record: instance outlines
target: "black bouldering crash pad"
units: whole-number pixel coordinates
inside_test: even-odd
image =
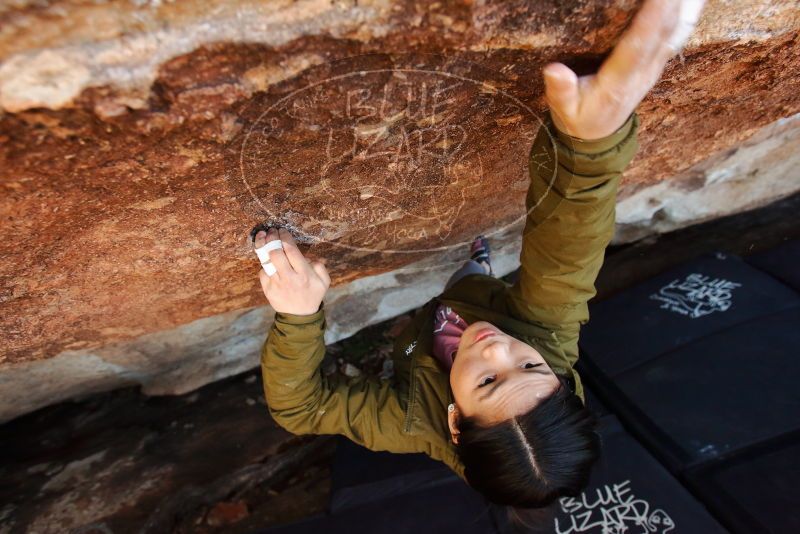
[[[344,437],[338,437],[332,468],[330,509],[333,513],[356,506],[436,486],[441,484],[461,480],[446,465],[423,454],[394,454],[387,452],[374,452],[356,444]]]
[[[581,331],[580,345],[582,355],[607,376],[614,377],[669,351],[701,338],[763,316],[800,305],[800,295],[792,289],[734,256],[718,253],[700,257],[677,268],[648,280],[609,299],[590,306],[591,319]]]
[[[782,281],[796,290],[800,292],[800,240],[791,240],[773,248],[747,257],[746,261],[752,265]]]
[[[789,438],[744,452],[719,463],[689,474],[688,478],[695,488],[696,493],[714,510],[729,529],[740,534],[767,533],[800,533],[800,450],[800,433]]]
[[[561,534],[573,534],[590,533],[596,534],[645,532],[650,533],[663,533],[670,532],[706,534],[725,532],[700,503],[660,464],[633,438],[625,431],[615,416],[605,416],[599,422],[599,431],[602,442],[602,456],[593,470],[589,487],[579,497],[566,497],[559,500],[556,510],[552,531]]]

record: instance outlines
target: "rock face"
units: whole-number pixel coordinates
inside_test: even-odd
[[[291,228],[310,257],[326,258],[335,286],[328,300],[330,341],[418,305],[436,294],[463,254],[466,241],[478,233],[492,234],[500,273],[515,268],[527,184],[526,155],[543,111],[541,67],[553,59],[590,69],[611,48],[638,6],[623,0],[562,2],[214,1],[89,3],[67,0],[50,4],[23,0],[0,7],[0,327],[0,420],[72,396],[139,382],[151,393],[181,392],[254,366],[270,313],[261,294],[247,234],[256,223],[277,223]],[[671,62],[663,78],[641,106],[641,150],[627,172],[620,201],[618,241],[630,240],[763,204],[800,189],[800,46],[800,16],[794,2],[710,1],[684,53]]]

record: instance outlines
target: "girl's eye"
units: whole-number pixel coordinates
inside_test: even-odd
[[[487,377],[483,379],[479,385],[479,387],[483,387],[495,381],[495,377]]]
[[[530,369],[538,367],[542,364],[540,363],[535,364],[531,362],[528,362],[524,364],[524,369]]]

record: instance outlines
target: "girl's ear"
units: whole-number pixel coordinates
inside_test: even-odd
[[[448,407],[448,424],[451,435],[452,442],[457,445],[460,432],[458,428],[459,412],[457,406],[454,404],[450,404]]]

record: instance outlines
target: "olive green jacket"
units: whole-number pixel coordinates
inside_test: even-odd
[[[265,394],[270,413],[281,426],[295,434],[341,434],[370,449],[404,453],[422,452],[442,461],[463,477],[463,467],[459,462],[448,431],[446,406],[453,401],[448,374],[441,370],[431,352],[433,311],[439,301],[449,305],[468,322],[485,320],[537,349],[556,374],[572,379],[576,394],[583,397],[581,382],[573,367],[578,357],[578,337],[580,325],[588,320],[587,302],[595,293],[594,283],[614,228],[616,191],[622,172],[636,151],[638,119],[634,113],[618,131],[601,140],[584,141],[557,131],[549,120],[539,132],[532,147],[529,164],[531,182],[526,200],[528,212],[524,231],[519,281],[512,285],[486,275],[472,274],[463,278],[437,298],[431,299],[397,338],[393,355],[395,374],[393,381],[367,377],[352,379],[325,375],[319,370],[325,351],[324,337],[325,323],[324,305],[314,314],[305,316],[277,313],[262,352],[261,361]]]

